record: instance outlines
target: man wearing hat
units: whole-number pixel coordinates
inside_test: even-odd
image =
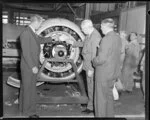
[[[122,45],[120,36],[116,33],[114,31],[114,20],[110,18],[108,18],[101,21],[101,29],[104,35],[105,35],[102,40],[100,46],[98,50],[98,56],[96,56],[93,60],[93,66],[96,68],[95,73],[95,102],[94,100],[95,108],[95,116],[98,117],[114,117],[113,97],[113,93],[112,91],[114,84],[115,80],[118,78],[119,74],[120,67],[121,63],[121,51]]]

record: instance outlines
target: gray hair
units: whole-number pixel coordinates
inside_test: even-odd
[[[36,22],[34,21],[42,22],[44,20],[41,16],[36,14],[37,15],[32,16],[30,20],[32,21],[30,22]]]
[[[91,20],[90,19],[86,19],[81,22],[81,26],[84,26],[93,27],[93,24]]]

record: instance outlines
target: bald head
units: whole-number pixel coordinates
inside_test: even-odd
[[[89,33],[90,35],[93,30],[94,29],[92,21],[88,19],[84,20],[81,22],[81,28],[84,33],[88,35]]]

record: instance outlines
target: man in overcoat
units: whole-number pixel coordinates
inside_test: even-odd
[[[89,100],[88,99],[87,109],[81,112],[88,114],[92,112],[93,112],[93,91],[94,93],[93,89],[93,85],[94,69],[92,65],[92,61],[95,56],[96,56],[97,48],[98,46],[99,48],[100,39],[101,41],[101,36],[99,32],[95,29],[91,20],[88,19],[84,20],[83,20],[81,24],[81,29],[84,33],[86,36],[85,40],[83,44],[82,54],[83,58],[83,69],[85,70],[86,74],[88,96]]]
[[[41,41],[47,42],[52,40],[50,39],[52,38],[48,38],[44,40],[44,38],[40,37],[39,36],[35,34],[35,32],[40,26],[43,21],[43,19],[41,16],[37,15],[31,17],[31,22],[29,26],[25,28],[25,30],[21,33],[20,37],[20,41],[22,50],[21,57],[21,62],[20,66],[21,70],[21,78],[22,76],[21,83],[19,101],[19,107],[21,114],[21,115],[33,117],[38,117],[37,113],[36,112],[36,102],[37,98],[36,87],[36,76],[38,72],[39,63],[40,47]]]
[[[113,99],[113,94],[112,90],[114,85],[115,80],[118,78],[120,69],[121,59],[121,47],[122,49],[121,39],[119,35],[114,32],[114,20],[110,18],[108,18],[101,21],[101,29],[103,33],[105,36],[102,38],[99,49],[98,50],[98,56],[93,59],[93,64],[96,69],[95,72],[95,98],[94,102],[95,110],[95,117],[112,117],[114,116]]]

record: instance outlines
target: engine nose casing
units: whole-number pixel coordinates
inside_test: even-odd
[[[39,36],[47,38],[47,37],[51,37],[53,40],[47,43],[43,44],[41,44],[41,50],[39,59],[42,66],[46,58],[51,59],[51,58],[60,59],[72,59],[76,65],[77,67],[77,71],[79,74],[82,70],[83,62],[82,57],[80,53],[82,48],[77,47],[75,48],[72,47],[74,41],[80,41],[80,42],[84,41],[85,36],[84,35],[81,31],[79,27],[74,23],[66,19],[60,18],[52,18],[54,19],[49,19],[42,23],[41,27],[38,29],[37,33]],[[75,76],[75,72],[74,72],[71,64],[70,63],[60,62],[49,62],[51,61],[47,62],[41,75],[43,78],[57,80],[64,80],[73,79]]]

